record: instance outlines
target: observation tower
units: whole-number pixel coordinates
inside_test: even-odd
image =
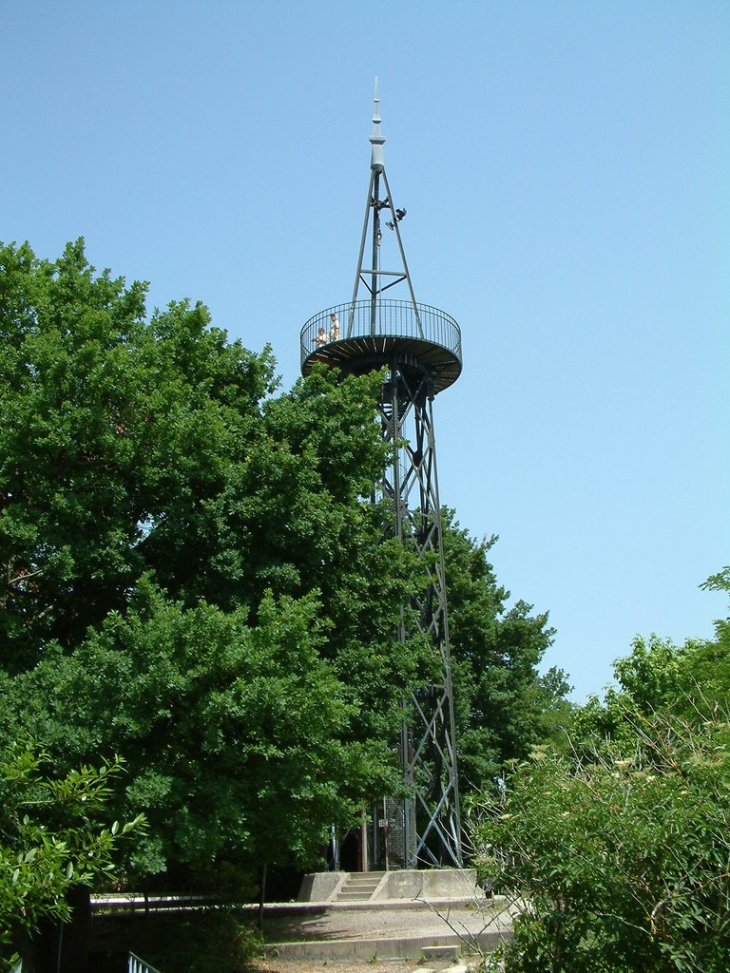
[[[379,407],[384,440],[393,446],[393,459],[374,492],[391,503],[392,519],[387,532],[416,550],[427,576],[426,592],[414,605],[418,628],[430,641],[441,667],[439,679],[415,692],[408,709],[412,716],[402,731],[398,749],[408,796],[404,799],[385,798],[382,818],[376,810],[369,839],[371,862],[411,868],[431,865],[454,866],[462,862],[453,698],[441,517],[438,491],[433,411],[434,397],[457,381],[462,368],[461,333],[456,321],[440,309],[417,303],[399,229],[407,210],[397,207],[385,170],[376,78],[369,187],[352,300],[323,310],[308,320],[300,332],[302,374],[308,376],[317,362],[338,369],[344,375],[386,369],[387,377],[382,386]],[[403,624],[394,637],[404,641],[407,634]],[[400,285],[401,300],[389,296]]]

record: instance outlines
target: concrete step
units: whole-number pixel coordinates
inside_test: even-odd
[[[484,932],[468,937],[452,934],[388,938],[269,943],[264,947],[267,958],[283,962],[302,963],[362,963],[401,960],[422,960],[440,963],[453,961],[460,955],[476,955],[492,952],[505,937],[505,932]]]
[[[455,943],[444,945],[424,945],[421,949],[421,957],[424,961],[449,962],[456,962],[460,957],[460,944]]]
[[[377,887],[377,885],[369,886],[370,885],[360,886],[344,885],[339,891],[337,896],[339,899],[353,895],[358,895],[369,899]]]
[[[336,893],[334,900],[339,903],[354,902],[368,902],[381,884],[384,873],[366,872],[368,873],[350,873]]]

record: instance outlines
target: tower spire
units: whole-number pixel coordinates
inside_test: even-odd
[[[371,169],[376,172],[382,172],[384,168],[384,159],[382,147],[386,140],[381,133],[380,128],[381,120],[379,112],[379,104],[378,81],[376,76],[375,81],[374,97],[373,132],[370,138],[372,147],[371,162]]]
[[[364,287],[369,294],[371,334],[377,332],[378,304],[384,292],[402,282],[406,283],[409,293],[413,317],[420,336],[424,337],[420,316],[419,306],[416,301],[400,233],[399,223],[406,215],[405,208],[396,208],[384,164],[383,146],[385,139],[380,130],[378,79],[375,78],[373,132],[369,140],[372,146],[370,179],[357,268],[353,292],[352,303],[347,316],[347,335],[352,337],[360,288]],[[381,215],[383,211],[390,212],[392,218],[386,221],[385,226],[394,232],[398,253],[388,269],[383,268],[381,261],[381,246],[383,239]],[[370,235],[370,268],[364,261],[368,231]],[[384,188],[384,199],[381,194],[381,183]]]

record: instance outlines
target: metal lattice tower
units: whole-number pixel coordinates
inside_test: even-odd
[[[410,707],[414,719],[403,729],[398,751],[409,796],[403,801],[385,800],[386,814],[390,827],[389,859],[409,868],[421,865],[461,865],[462,858],[453,701],[443,549],[432,407],[435,395],[455,382],[462,368],[460,327],[443,311],[416,303],[399,227],[406,211],[396,207],[385,170],[376,78],[369,189],[352,301],[326,309],[309,319],[301,331],[301,368],[306,377],[318,361],[350,375],[386,368],[379,405],[384,439],[393,446],[393,458],[375,492],[392,503],[392,530],[402,543],[414,547],[428,576],[425,594],[415,605],[418,626],[429,639],[440,663],[440,679],[414,693]],[[408,291],[407,300],[384,299],[385,292],[400,284]],[[388,268],[383,266],[383,253],[388,243],[395,256]],[[397,638],[407,638],[402,626]]]

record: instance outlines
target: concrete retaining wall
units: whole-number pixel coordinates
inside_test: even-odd
[[[372,901],[423,899],[427,901],[480,898],[483,894],[476,884],[476,872],[472,869],[446,868],[448,869],[402,870],[384,873],[379,886],[372,896]],[[298,902],[328,902],[332,901],[340,887],[345,884],[351,873],[343,872],[320,872],[305,875],[298,897]],[[361,875],[365,873],[352,873]]]
[[[384,881],[373,896],[373,900],[390,899],[413,899],[420,898],[426,900],[463,899],[482,895],[476,884],[476,872],[472,869],[452,869],[405,870],[388,872]]]
[[[275,959],[282,962],[305,963],[365,963],[378,961],[418,960],[439,950],[450,953],[452,957],[477,953],[490,953],[504,940],[511,937],[511,930],[489,932],[468,936],[449,935],[370,939],[361,939],[278,943],[266,945],[265,951],[267,959]]]
[[[330,900],[339,886],[346,878],[348,873],[340,872],[320,872],[306,874],[303,879],[298,896],[298,902],[326,902]]]

